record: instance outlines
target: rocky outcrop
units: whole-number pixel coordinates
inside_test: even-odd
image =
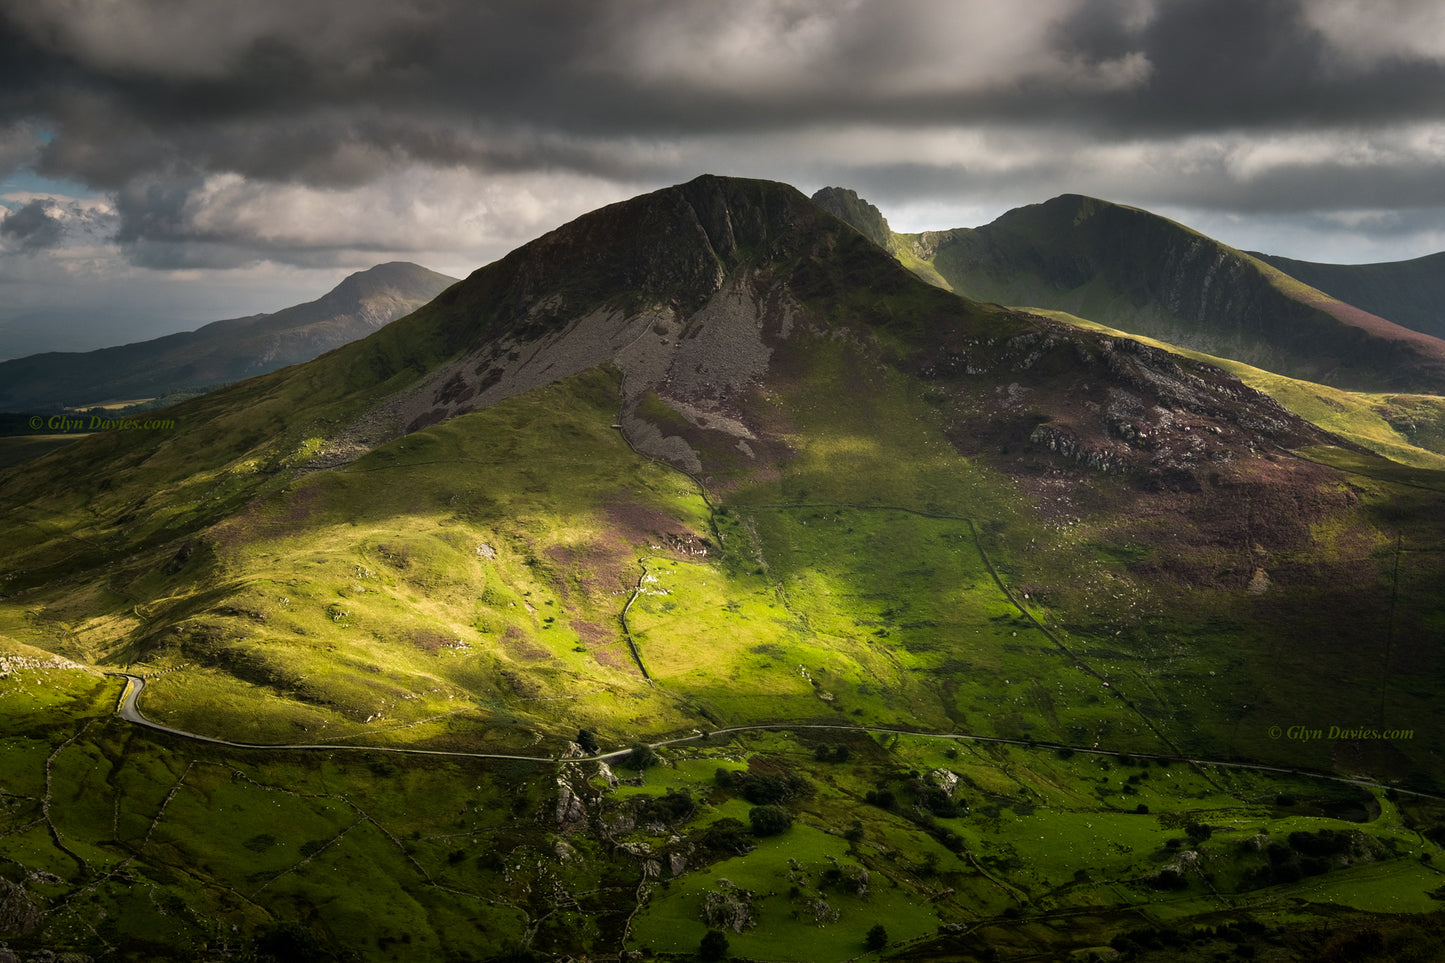
[[[9,936],[23,936],[33,932],[40,922],[41,916],[40,912],[22,885],[0,878],[0,935]]]
[[[853,190],[836,187],[826,187],[816,192],[812,197],[813,202],[851,226],[883,249],[891,249],[893,234],[885,218],[879,209],[862,198]]]
[[[557,800],[555,810],[555,818],[558,829],[564,832],[585,829],[588,824],[587,812],[582,800],[566,778],[559,776],[557,780]]]
[[[702,921],[712,928],[721,930],[730,929],[737,933],[756,926],[753,908],[754,893],[738,887],[725,878],[719,878],[715,889],[705,892],[703,900]]]

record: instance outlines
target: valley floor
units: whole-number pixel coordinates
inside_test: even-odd
[[[0,822],[5,938],[23,960],[49,946],[104,959],[250,959],[259,954],[310,952],[315,959],[608,958],[629,950],[664,957],[691,956],[710,929],[722,931],[738,957],[783,961],[849,960],[869,955],[864,941],[875,924],[886,929],[884,956],[912,959],[1022,959],[1091,949],[1103,958],[1210,958],[1223,951],[1270,959],[1316,959],[1323,948],[1362,939],[1416,948],[1436,945],[1440,801],[1271,767],[1073,749],[1002,738],[975,739],[839,726],[761,726],[670,741],[644,754],[625,746],[591,759],[475,759],[355,750],[294,751],[214,745],[136,726],[115,713],[128,684],[77,668],[16,663],[6,679],[0,752],[6,774]],[[773,805],[789,812],[792,825],[768,830],[754,813]]]

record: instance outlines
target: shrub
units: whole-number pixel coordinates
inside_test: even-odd
[[[709,930],[702,939],[699,946],[698,955],[702,961],[718,961],[724,959],[727,955],[729,947],[729,942],[724,934],[717,930]]]
[[[865,938],[865,947],[871,951],[879,951],[886,947],[888,943],[888,935],[885,927],[880,923],[873,926],[868,932]]]
[[[643,823],[658,822],[670,824],[686,820],[694,814],[696,807],[689,793],[668,788],[665,796],[642,795],[635,797],[636,813],[638,820]]]
[[[820,744],[815,748],[814,757],[820,761],[846,762],[851,754],[850,748],[844,744]]]
[[[751,809],[749,815],[752,831],[755,836],[763,837],[781,834],[789,829],[792,823],[792,816],[786,808],[776,805],[761,805]]]
[[[724,817],[704,827],[688,838],[696,848],[699,859],[715,858],[743,854],[752,849],[754,845],[745,825],[737,819],[730,817]]]
[[[782,776],[765,773],[755,773],[718,768],[715,773],[715,783],[720,787],[737,792],[754,805],[778,804],[786,800],[811,795],[813,787],[804,777],[794,774]]]
[[[1150,882],[1155,888],[1163,890],[1177,890],[1187,888],[1188,880],[1178,870],[1167,868],[1160,871]]]
[[[868,791],[865,796],[865,801],[869,804],[885,810],[894,808],[896,801],[894,794],[890,791],[885,789],[877,791]]]
[[[918,801],[920,805],[934,815],[943,818],[952,818],[958,815],[956,805],[947,792],[938,786],[923,786],[918,793]]]

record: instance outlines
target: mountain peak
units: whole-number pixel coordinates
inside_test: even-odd
[[[659,304],[697,307],[715,292],[726,273],[744,260],[767,262],[771,252],[789,248],[784,236],[797,232],[818,210],[799,192],[787,184],[703,174],[693,180],[599,208],[559,227],[472,274],[465,284],[443,295],[450,306],[471,305],[474,312],[466,327],[447,331],[448,344],[457,349],[492,331],[492,320],[510,316],[518,308],[545,326],[603,303],[632,309]]]
[[[396,305],[415,302],[414,307],[428,300],[457,280],[411,262],[394,261],[380,264],[347,276],[334,288],[310,304],[322,311],[333,311],[338,314],[368,313],[391,320],[400,315],[392,313]],[[377,310],[367,311],[368,304],[379,298],[392,307],[376,306]]]
[[[854,190],[837,187],[825,187],[816,192],[812,197],[813,202],[853,227],[866,237],[885,249],[891,249],[893,234],[886,219],[878,208],[862,198]]]

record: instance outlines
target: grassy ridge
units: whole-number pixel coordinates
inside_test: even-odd
[[[1230,357],[1291,376],[1355,390],[1440,391],[1445,355],[1439,343],[1340,304],[1264,263],[1148,211],[1073,194],[1010,211],[986,226],[934,235],[896,235],[895,247],[910,251],[932,269],[919,276],[941,275],[951,290],[978,300],[1061,310],[1208,353]]]
[[[1317,532],[1267,559],[1225,544],[1174,544],[1170,516],[1116,511],[1132,499],[1126,480],[1096,477],[1082,489],[1072,516],[1041,515],[1026,490],[977,460],[960,458],[944,432],[949,415],[892,368],[864,366],[855,347],[818,338],[795,380],[757,403],[787,414],[779,430],[792,452],[771,478],[738,485],[715,516],[688,479],[631,453],[612,429],[616,384],[600,371],[406,437],[343,470],[304,476],[214,530],[191,564],[226,577],[203,593],[132,592],[159,600],[131,613],[119,579],[112,614],[88,630],[133,630],[135,616],[156,624],[125,657],[167,676],[147,694],[149,711],[174,723],[256,741],[393,740],[439,745],[520,744],[532,730],[666,733],[698,724],[841,717],[1150,751],[1232,752],[1263,759],[1303,758],[1328,769],[1323,747],[1279,745],[1266,735],[1274,723],[1351,724],[1334,707],[1389,702],[1412,727],[1433,731],[1437,716],[1410,673],[1377,671],[1392,631],[1406,638],[1431,626],[1428,555],[1411,555],[1395,567],[1388,525],[1359,523]],[[1341,614],[1331,569],[1375,572],[1375,589]],[[1332,668],[1308,688],[1282,692],[1275,665],[1307,677],[1323,650]],[[1270,568],[1276,585],[1259,599],[1236,589],[1258,564]],[[1383,770],[1402,776],[1428,761],[1416,743]],[[1352,483],[1392,512],[1394,481]],[[1217,512],[1249,510],[1236,496],[1222,496]],[[1158,579],[1183,564],[1191,586]],[[1332,481],[1318,497],[1343,498],[1348,490]],[[1220,692],[1248,710],[1219,711]]]

